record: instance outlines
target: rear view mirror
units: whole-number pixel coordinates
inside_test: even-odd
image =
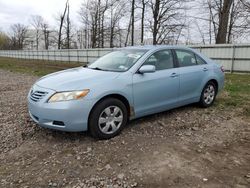
[[[138,72],[142,74],[145,73],[151,73],[155,72],[155,66],[153,65],[143,65],[139,70]]]

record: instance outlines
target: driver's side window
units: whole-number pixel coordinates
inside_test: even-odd
[[[173,56],[171,50],[163,50],[156,52],[149,57],[144,63],[143,65],[154,65],[156,68],[156,70],[160,70],[169,69],[174,67],[174,63]]]

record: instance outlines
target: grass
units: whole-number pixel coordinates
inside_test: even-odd
[[[50,73],[70,68],[82,66],[85,63],[69,62],[59,62],[53,61],[33,60],[20,59],[10,58],[6,58],[0,57],[0,69],[3,69],[15,72],[17,72],[34,75],[37,76],[43,76]]]
[[[225,79],[225,85],[224,89],[220,94],[218,97],[219,100],[216,104],[216,106],[229,109],[229,110],[233,110],[237,108],[241,108],[242,114],[248,117],[250,117],[250,74],[226,74]]]
[[[242,114],[250,118],[250,74],[226,74],[225,85],[224,90],[219,94],[217,102],[215,104],[216,107],[223,109],[232,110],[236,109],[241,109]],[[69,62],[59,62],[51,61],[33,60],[29,60],[9,58],[0,58],[0,69],[3,69],[15,72],[19,72],[32,75],[41,76],[57,71],[69,68],[76,67],[83,65],[84,64]]]

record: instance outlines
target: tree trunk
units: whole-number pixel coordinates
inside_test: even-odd
[[[144,41],[144,23],[145,11],[145,7],[146,3],[145,5],[145,0],[142,0],[142,7],[141,22],[141,45],[143,45]]]
[[[226,43],[227,34],[228,26],[229,19],[230,9],[232,5],[233,0],[224,0],[223,4],[222,9],[219,14],[219,24],[218,31],[216,39],[216,44],[221,44]]]
[[[126,38],[125,43],[125,48],[127,45],[129,36],[131,24],[131,16],[130,19],[128,26]]]
[[[131,45],[134,46],[134,14],[135,4],[135,0],[132,0],[131,16]]]
[[[160,6],[160,0],[156,0],[155,2],[155,6],[153,12],[153,17],[154,21],[153,26],[153,45],[156,45],[157,44],[157,40],[158,28],[157,30],[158,24],[158,18]]]
[[[36,33],[36,49],[38,52],[39,44],[39,30],[37,30]]]
[[[67,49],[70,49],[70,24],[69,11],[69,4],[68,7],[67,20]]]
[[[67,11],[68,1],[66,3],[65,9],[63,15],[60,16],[60,24],[58,38],[58,49],[61,49],[61,42],[62,32],[63,24],[66,12]]]
[[[111,12],[110,27],[110,48],[113,48],[113,36],[114,32],[113,23],[113,8],[111,5]]]
[[[104,48],[104,14],[103,12],[101,23],[101,47]]]

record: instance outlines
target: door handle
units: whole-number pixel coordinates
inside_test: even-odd
[[[208,70],[205,66],[203,69],[204,72],[208,71]]]
[[[177,73],[173,73],[169,76],[173,78],[178,77],[178,74]]]

